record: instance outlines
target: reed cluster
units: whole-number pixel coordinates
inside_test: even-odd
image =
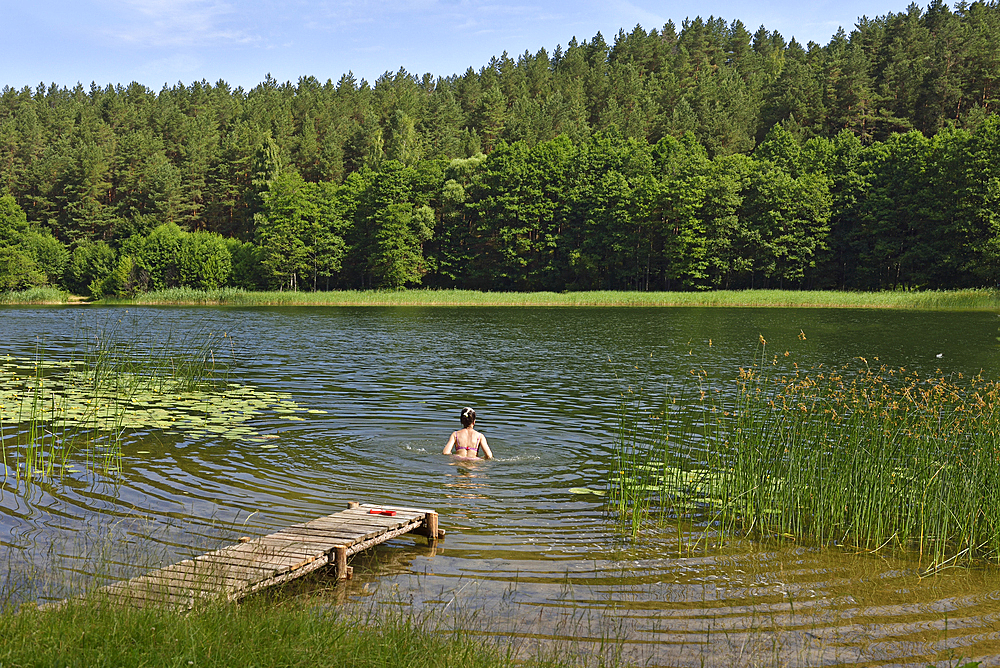
[[[797,307],[883,308],[941,310],[994,310],[1000,307],[1000,294],[995,290],[928,291],[914,292],[897,291],[872,293],[858,292],[770,290],[682,292],[629,292],[625,291],[547,292],[481,292],[469,290],[419,290],[300,292],[256,292],[230,288],[203,290],[188,288],[173,288],[139,295],[126,299],[102,299],[105,304],[158,305],[285,306],[549,306],[572,307],[603,306],[647,307],[682,306]]]
[[[979,377],[922,375],[858,360],[838,369],[791,369],[783,373],[766,373],[770,359],[740,370],[733,392],[712,386],[703,372],[692,373],[692,392],[688,400],[669,399],[654,408],[644,409],[641,397],[625,401],[616,445],[617,469],[608,496],[620,519],[636,533],[646,518],[693,521],[713,531],[783,537],[823,545],[840,545],[863,550],[897,549],[914,550],[928,570],[981,560],[1000,562],[1000,383]]]
[[[45,304],[62,304],[66,303],[70,300],[70,296],[68,292],[56,288],[48,287],[40,287],[19,291],[8,291],[4,292],[0,291],[0,304],[13,304],[22,305]]]

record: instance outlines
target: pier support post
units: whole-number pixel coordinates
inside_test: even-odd
[[[345,545],[334,546],[334,554],[335,576],[338,580],[346,580],[349,576],[349,572],[347,564],[347,546]]]
[[[432,546],[438,539],[443,539],[445,535],[445,531],[439,528],[438,513],[433,511],[426,512],[420,528],[417,532],[427,537]]]

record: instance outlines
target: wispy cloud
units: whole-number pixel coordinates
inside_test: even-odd
[[[130,43],[161,47],[172,46],[206,45],[221,42],[227,44],[256,42],[259,38],[237,26],[238,9],[235,5],[218,0],[116,0],[116,4],[121,8],[120,22],[107,28],[112,37]]]
[[[620,28],[628,31],[637,24],[642,25],[645,30],[658,29],[664,25],[669,17],[664,17],[660,14],[646,9],[626,0],[608,3],[608,13],[617,20]]]
[[[148,81],[161,81],[168,84],[172,84],[179,80],[189,79],[191,74],[197,73],[203,67],[204,63],[200,57],[190,54],[178,54],[172,56],[143,63],[135,68],[135,75],[139,80]]]
[[[328,29],[337,30],[365,24],[381,24],[386,25],[406,23],[419,24],[435,23],[447,29],[470,32],[508,27],[507,21],[535,21],[553,18],[542,3],[504,3],[491,0],[326,0],[313,5],[322,18],[321,23]]]

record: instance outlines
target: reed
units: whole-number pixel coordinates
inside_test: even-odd
[[[70,296],[68,292],[50,287],[41,287],[18,291],[0,292],[0,304],[14,304],[23,305],[46,304],[64,304],[70,301]]]
[[[667,292],[596,291],[555,293],[549,292],[483,292],[468,290],[439,290],[423,289],[387,291],[273,292],[253,292],[229,288],[206,290],[173,288],[143,294],[127,299],[102,299],[104,304],[157,305],[286,306],[502,306],[579,307],[602,306],[645,307],[686,306],[880,308],[938,310],[995,310],[1000,308],[1000,293],[989,289],[946,291],[905,292],[901,291],[871,293],[830,291],[752,290],[743,291]]]
[[[617,441],[618,467],[608,495],[621,522],[635,535],[645,517],[693,522],[718,535],[735,532],[871,551],[894,549],[914,551],[927,572],[981,561],[1000,562],[1000,383],[979,377],[933,375],[926,378],[899,368],[874,367],[864,360],[836,369],[792,369],[783,373],[764,373],[772,362],[763,359],[739,372],[733,392],[715,392],[704,374],[694,374],[694,401],[667,402],[637,418],[626,416]],[[644,441],[641,457],[628,456],[638,441]]]

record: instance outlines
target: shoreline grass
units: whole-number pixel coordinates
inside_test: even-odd
[[[103,299],[96,303],[111,305],[207,305],[230,306],[446,306],[635,307],[700,306],[707,307],[771,307],[860,308],[989,311],[1000,311],[1000,291],[987,289],[949,291],[873,292],[765,290],[688,292],[645,292],[601,291],[556,293],[550,292],[482,292],[470,290],[435,290],[296,292],[254,292],[235,289],[200,290],[184,288],[173,288],[139,295],[126,299]]]
[[[350,614],[293,600],[264,600],[232,605],[204,605],[186,614],[157,608],[136,609],[94,600],[74,601],[64,606],[40,610],[31,606],[0,612],[0,665],[95,666],[221,666],[358,666],[407,668],[464,666],[470,668],[558,665],[550,662],[524,661],[473,634],[445,628],[426,628],[399,612],[384,611],[380,617]]]

